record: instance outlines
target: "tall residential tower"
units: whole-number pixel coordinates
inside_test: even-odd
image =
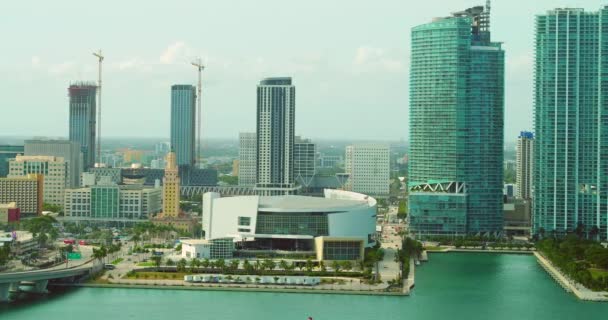
[[[517,166],[516,170],[517,198],[522,199],[530,199],[532,191],[532,168],[534,139],[534,135],[532,132],[522,131],[518,137],[516,155],[516,160]]]
[[[561,235],[579,230],[586,236],[606,240],[608,236],[608,79],[608,6],[596,12],[585,12],[581,9],[556,9],[536,17],[535,88],[535,116],[534,177],[533,228],[535,233],[554,233]]]
[[[177,157],[177,165],[194,165],[196,155],[195,150],[196,110],[196,87],[191,85],[173,85],[171,88],[171,130],[170,135],[171,145]]]
[[[437,235],[460,235],[469,234],[494,235],[501,234],[503,229],[503,204],[502,191],[503,183],[504,53],[499,42],[491,42],[488,7],[479,6],[454,13],[450,17],[438,18],[412,29],[412,53],[410,77],[410,101],[409,198],[409,213],[410,229],[416,236]]]
[[[294,158],[295,104],[295,87],[292,83],[292,79],[288,77],[281,77],[277,78],[268,78],[261,81],[257,88],[257,179],[256,188],[264,194],[288,194],[295,191],[294,170]]]

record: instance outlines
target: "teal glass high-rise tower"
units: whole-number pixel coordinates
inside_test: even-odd
[[[417,238],[432,235],[500,235],[503,229],[503,157],[504,95],[504,53],[499,42],[491,42],[489,26],[489,11],[481,5],[413,28],[410,79],[410,136],[409,159],[409,214],[410,230]]]
[[[536,138],[534,152],[533,187],[533,232],[562,235],[571,232],[578,232],[587,237],[603,239],[608,239],[608,34],[608,6],[596,12],[586,12],[581,9],[556,9],[536,17],[535,86],[535,124]]]
[[[193,165],[195,161],[195,148],[196,104],[196,87],[191,85],[173,85],[171,88],[171,129],[170,136],[171,146],[176,154],[177,165]]]

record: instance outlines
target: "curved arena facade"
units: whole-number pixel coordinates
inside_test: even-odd
[[[206,193],[203,197],[203,227],[206,239],[230,238],[234,239],[237,249],[244,254],[266,253],[270,252],[291,254],[314,255],[319,260],[359,260],[363,258],[363,249],[375,245],[376,202],[374,198],[358,193],[339,190],[325,189],[323,197],[310,197],[290,195],[278,196],[245,196],[221,198],[218,193]]]

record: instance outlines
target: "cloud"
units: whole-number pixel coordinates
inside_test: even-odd
[[[367,46],[358,47],[353,60],[353,64],[357,71],[362,71],[369,72],[376,71],[393,72],[397,73],[404,71],[404,64],[405,56],[396,50],[388,50],[383,48],[379,48]]]
[[[41,61],[40,57],[36,56],[32,56],[31,59],[31,66],[34,68],[36,68],[40,66]]]
[[[115,65],[113,66],[119,70],[138,69],[145,69],[146,67],[146,63],[142,60],[138,58],[132,58],[113,64]]]
[[[75,64],[72,62],[62,62],[64,63],[54,64],[50,65],[48,69],[49,73],[57,75],[61,75],[65,74],[69,72],[74,68]]]
[[[177,59],[178,57],[183,56],[183,55],[187,48],[186,47],[185,43],[180,41],[178,41],[168,46],[161,55],[159,59],[161,63],[166,64],[170,64],[174,63]]]

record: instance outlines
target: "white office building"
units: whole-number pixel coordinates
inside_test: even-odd
[[[256,172],[257,164],[257,137],[256,133],[243,132],[239,134],[239,151],[238,174],[238,182],[239,186],[254,187],[257,180]]]
[[[345,156],[345,171],[349,177],[344,188],[347,190],[377,196],[385,196],[389,194],[390,174],[390,153],[388,145],[378,144],[362,144],[347,146]]]
[[[83,156],[79,142],[64,140],[45,140],[38,139],[34,140],[26,140],[24,146],[25,156],[50,156],[63,158],[66,163],[67,170],[66,173],[66,188],[74,188],[79,186],[81,173],[83,172]]]
[[[294,147],[294,178],[301,183],[307,186],[313,181],[316,170],[316,145],[309,139],[304,139],[296,135]]]
[[[359,260],[363,258],[363,249],[375,245],[376,199],[362,194],[340,190],[325,189],[324,197],[308,197],[291,195],[269,196],[242,196],[221,198],[218,193],[207,193],[203,195],[203,214],[202,223],[206,240],[232,238],[243,256],[252,253],[267,251],[296,253],[316,256],[318,260]]]
[[[151,215],[161,212],[162,192],[162,188],[145,188],[140,185],[117,185],[107,184],[105,185],[96,185],[88,187],[75,189],[67,189],[65,192],[64,211],[66,220],[75,221],[97,221],[134,222],[148,219]]]
[[[63,205],[64,191],[68,183],[67,178],[67,165],[63,158],[52,156],[25,156],[17,155],[16,158],[9,161],[9,178],[20,177],[24,177],[30,174],[39,174],[43,175],[43,202],[59,206]]]

